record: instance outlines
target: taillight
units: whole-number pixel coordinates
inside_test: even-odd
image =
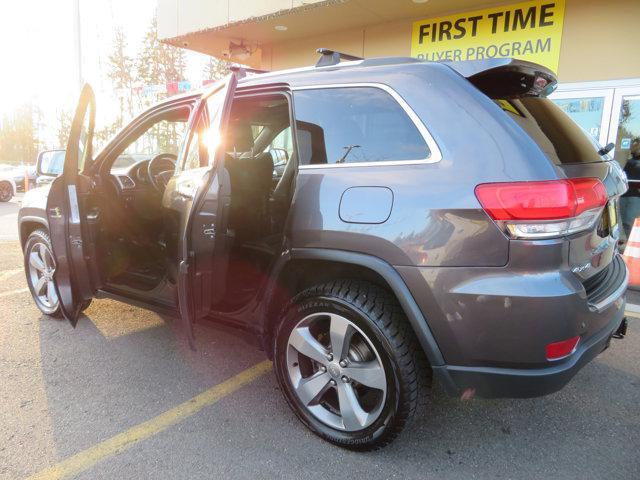
[[[513,238],[548,238],[567,235],[590,228],[595,224],[608,199],[606,189],[598,178],[576,178],[565,180],[481,184],[476,187],[475,194],[484,210]]]
[[[581,337],[577,336],[565,340],[548,344],[545,350],[547,360],[558,360],[568,356],[575,351]]]

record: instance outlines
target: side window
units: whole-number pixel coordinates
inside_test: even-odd
[[[333,164],[390,161],[423,160],[431,155],[425,140],[413,122],[398,102],[388,93],[380,88],[370,87],[342,87],[334,88],[301,90],[294,92],[294,97],[298,143],[301,158],[299,164]]]
[[[182,167],[182,170],[191,170],[208,166],[210,160],[209,151],[213,152],[217,144],[220,140],[217,136],[217,131],[213,128],[207,128],[206,124],[213,125],[217,125],[217,118],[220,113],[224,99],[223,91],[221,91],[210,96],[206,101],[205,107],[198,120],[196,128],[191,132],[191,136],[188,147]]]
[[[111,168],[112,173],[115,171],[128,168],[134,164],[145,160],[149,160],[162,153],[177,155],[187,130],[187,123],[189,112],[188,107],[176,112],[171,112],[171,118],[163,119],[154,123],[132,140],[122,152],[118,155]]]
[[[274,161],[274,166],[286,164],[293,154],[293,146],[291,128],[292,127],[288,126],[278,134],[271,142],[265,151],[270,152]]]
[[[200,127],[193,132],[191,141],[188,149],[183,167],[183,170],[189,170],[199,168],[206,165],[207,156],[205,151],[203,152],[204,145],[202,139],[202,131]]]

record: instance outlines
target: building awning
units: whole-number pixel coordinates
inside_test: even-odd
[[[328,33],[361,29],[368,25],[376,25],[403,19],[433,16],[451,12],[452,4],[449,0],[431,0],[423,3],[410,0],[245,0],[241,2],[232,0],[158,0],[158,32],[161,40],[174,45],[257,67],[262,67],[262,56],[270,45],[294,41]],[[478,0],[456,0],[455,9],[461,11],[509,2]],[[332,45],[315,45],[331,49]],[[363,52],[349,52],[359,54]]]

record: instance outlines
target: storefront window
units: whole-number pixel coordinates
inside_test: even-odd
[[[626,96],[622,99],[615,146],[615,159],[623,166],[629,182],[629,190],[621,199],[621,214],[624,233],[627,238],[636,218],[640,217],[640,96]]]
[[[555,99],[552,101],[557,105],[579,125],[583,130],[591,135],[595,140],[599,139],[605,100],[603,97],[586,97],[582,98],[577,98]]]

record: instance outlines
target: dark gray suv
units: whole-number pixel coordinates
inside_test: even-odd
[[[357,59],[342,63],[339,53],[324,51],[317,67],[260,74],[240,69],[206,91],[167,99],[136,118],[96,155],[91,152],[95,105],[91,88],[84,88],[71,132],[62,176],[25,196],[19,218],[26,273],[35,302],[46,315],[62,315],[74,323],[93,297],[109,297],[174,316],[181,321],[191,346],[195,345],[193,324],[212,321],[234,329],[255,341],[274,361],[276,376],[287,401],[303,423],[321,437],[343,447],[366,450],[390,443],[414,414],[426,414],[423,402],[435,377],[449,394],[461,397],[529,397],[556,391],[609,344],[611,336],[623,336],[627,270],[616,248],[619,232],[617,200],[628,189],[622,170],[546,97],[556,84],[553,73],[538,65],[509,59],[443,64],[404,58]]]

